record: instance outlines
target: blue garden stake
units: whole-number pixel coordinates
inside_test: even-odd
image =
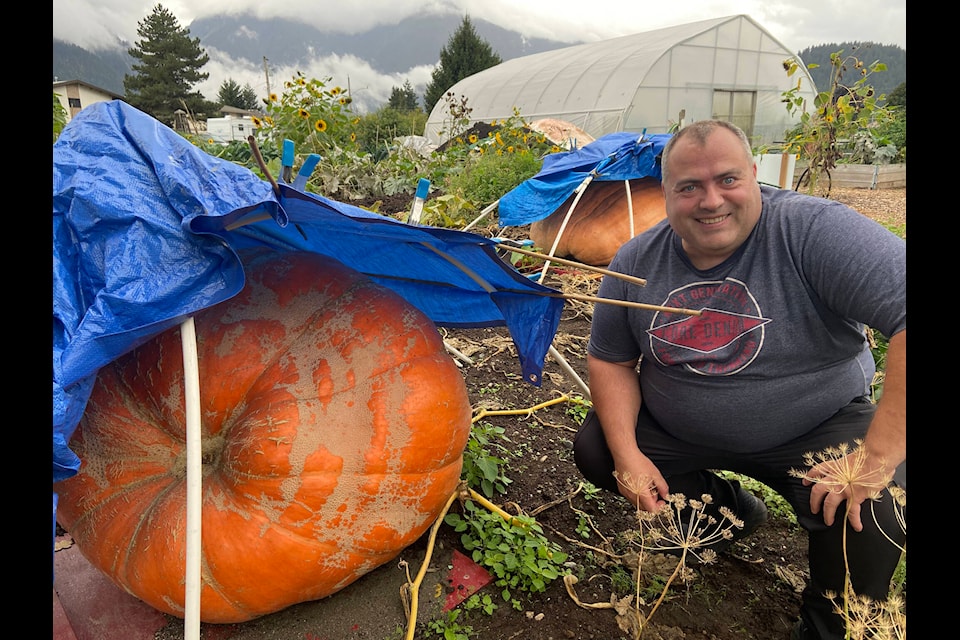
[[[418,183],[418,185],[412,205],[410,215],[408,219],[408,223],[413,224],[418,224],[421,216],[424,203],[429,191],[430,183],[429,179],[421,178]]]
[[[289,184],[292,176],[292,170],[294,159],[294,142],[286,138],[283,143],[283,151],[281,161],[281,180],[284,182]]]
[[[299,170],[297,177],[293,183],[293,187],[300,191],[305,191],[306,183],[320,160],[321,156],[317,154],[310,154],[306,159]]]

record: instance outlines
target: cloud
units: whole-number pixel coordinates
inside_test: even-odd
[[[695,0],[650,8],[650,4],[631,0],[596,0],[588,4],[578,0],[349,0],[289,0],[271,3],[260,0],[169,0],[160,2],[186,27],[197,18],[213,15],[251,13],[261,18],[280,17],[297,20],[324,30],[353,33],[379,25],[390,25],[418,12],[469,15],[527,35],[566,41],[595,41],[704,19],[741,14],[749,15],[792,51],[823,43],[856,40],[906,46],[906,0],[873,0],[868,6],[824,0]],[[114,47],[119,39],[134,42],[138,23],[151,13],[158,0],[54,0],[53,37],[89,48]]]
[[[415,67],[403,73],[385,75],[371,68],[367,62],[353,56],[329,56],[312,60],[309,65],[279,66],[268,63],[266,69],[261,65],[256,65],[245,60],[234,61],[218,50],[211,48],[206,50],[211,60],[203,68],[209,75],[208,79],[194,88],[209,99],[215,100],[223,81],[230,78],[242,87],[249,84],[259,96],[267,96],[270,92],[282,94],[284,83],[295,78],[298,71],[307,77],[323,80],[330,78],[329,84],[349,89],[354,101],[352,108],[358,113],[363,114],[375,111],[389,100],[393,87],[402,87],[407,80],[414,86],[424,86],[431,81],[432,66],[426,65]]]
[[[271,3],[258,0],[159,0],[185,28],[196,19],[212,15],[251,13],[261,18],[280,17],[301,21],[322,30],[351,33],[394,23],[421,11],[471,16],[529,36],[564,41],[596,41],[705,19],[740,14],[749,15],[789,50],[796,51],[828,42],[869,41],[906,47],[906,0],[873,0],[868,7],[825,0],[693,0],[650,8],[650,4],[629,0],[597,0],[586,4],[579,0],[349,0],[289,0]],[[53,37],[93,50],[136,45],[138,24],[151,13],[158,0],[53,0]],[[376,72],[361,60],[351,56],[331,56],[314,60],[309,67],[298,69],[310,77],[327,78],[351,88],[357,110],[374,109],[388,100],[391,90],[409,80],[415,88],[429,84],[432,67],[425,66],[386,76]],[[262,66],[228,59],[222,53],[205,47],[211,61],[204,69],[211,77],[196,88],[209,99],[215,99],[221,83],[228,78],[253,87],[259,95],[265,95],[268,81],[273,89],[292,77],[298,68],[272,68],[265,71]],[[237,33],[238,38],[254,38],[256,33]]]

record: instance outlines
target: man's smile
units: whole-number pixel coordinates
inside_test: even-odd
[[[726,219],[731,214],[726,214],[711,218],[698,219],[697,221],[701,224],[707,225],[711,225],[719,223]]]

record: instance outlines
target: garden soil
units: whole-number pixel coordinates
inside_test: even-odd
[[[499,597],[500,589],[491,583],[479,589],[478,595],[490,595],[497,607],[491,614],[460,604],[447,638],[493,640],[616,640],[632,638],[638,620],[644,620],[642,637],[651,640],[786,640],[800,609],[800,592],[807,578],[806,537],[785,513],[773,511],[768,522],[709,565],[691,566],[690,576],[674,581],[658,603],[663,582],[676,565],[676,558],[662,555],[648,556],[636,583],[636,557],[625,534],[637,529],[631,506],[619,495],[589,492],[572,460],[572,443],[581,414],[576,400],[585,396],[577,381],[551,354],[546,359],[542,386],[535,387],[523,381],[513,344],[504,329],[441,330],[446,342],[469,361],[459,361],[475,412],[486,410],[481,422],[503,431],[487,448],[505,461],[504,475],[509,479],[506,490],[490,499],[507,513],[534,517],[546,538],[569,556],[564,567],[579,578],[569,591],[562,578],[551,581],[541,593],[516,593],[523,604],[516,609]],[[219,629],[217,625],[200,625],[203,640],[223,638],[234,640],[403,640],[408,626],[400,585],[417,575],[428,552],[431,559],[417,592],[419,603],[416,639],[443,638],[427,623],[447,619],[441,607],[467,580],[452,573],[455,551],[465,551],[459,534],[446,524],[439,526],[433,541],[427,533],[392,562],[324,600],[296,605],[256,620]],[[553,347],[584,383],[589,383],[584,362],[592,308],[586,303],[568,300]],[[831,196],[886,224],[905,228],[905,189],[834,191]],[[546,283],[564,291],[593,295],[599,283],[597,273],[564,267],[551,270]],[[154,640],[180,640],[184,637],[183,620],[171,617]],[[483,235],[523,234],[524,230],[491,228],[476,230]],[[394,203],[395,212],[404,212],[410,202]],[[454,501],[450,512],[461,513],[463,504]],[[391,204],[382,202],[379,211],[391,213]],[[762,497],[763,485],[752,489]]]

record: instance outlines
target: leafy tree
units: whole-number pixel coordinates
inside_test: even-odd
[[[133,74],[124,76],[125,100],[133,106],[151,115],[161,122],[172,126],[174,119],[174,112],[185,107],[195,116],[210,110],[212,103],[206,101],[200,93],[191,90],[193,86],[209,77],[208,73],[201,72],[201,68],[209,61],[209,57],[199,45],[199,38],[190,38],[189,29],[181,28],[175,16],[159,3],[146,18],[138,23],[138,34],[142,39],[127,51],[136,61],[132,66]]]
[[[424,97],[424,104],[428,112],[440,101],[445,92],[462,79],[501,63],[501,57],[493,51],[491,45],[478,36],[468,16],[465,15],[460,26],[441,50],[439,63],[432,73],[432,81],[428,84]]]
[[[905,110],[906,108],[906,81],[904,81],[894,89],[890,93],[887,98],[887,105],[901,107]]]
[[[875,92],[879,96],[891,93],[897,85],[906,79],[906,50],[896,45],[884,45],[871,42],[847,41],[840,43],[822,44],[806,48],[797,53],[808,69],[817,91],[822,91],[831,86],[833,70],[831,54],[839,50],[849,52],[865,63],[882,60],[887,68],[885,73],[878,75],[871,80]]]
[[[404,84],[402,88],[394,87],[393,86],[387,107],[402,111],[406,111],[413,110],[418,108],[418,97],[408,79]]]
[[[418,108],[412,109],[398,109],[387,105],[382,107],[375,112],[361,117],[357,125],[357,140],[359,147],[362,152],[371,154],[377,161],[388,155],[390,149],[396,144],[395,139],[403,136],[418,135],[423,131],[427,117],[425,113]]]
[[[231,78],[224,80],[219,88],[217,101],[223,106],[229,106],[247,110],[257,110],[259,106],[259,101],[254,89],[247,83],[242,89],[238,83]]]
[[[55,142],[66,124],[67,119],[67,115],[66,111],[62,105],[56,92],[53,92],[53,142]]]

